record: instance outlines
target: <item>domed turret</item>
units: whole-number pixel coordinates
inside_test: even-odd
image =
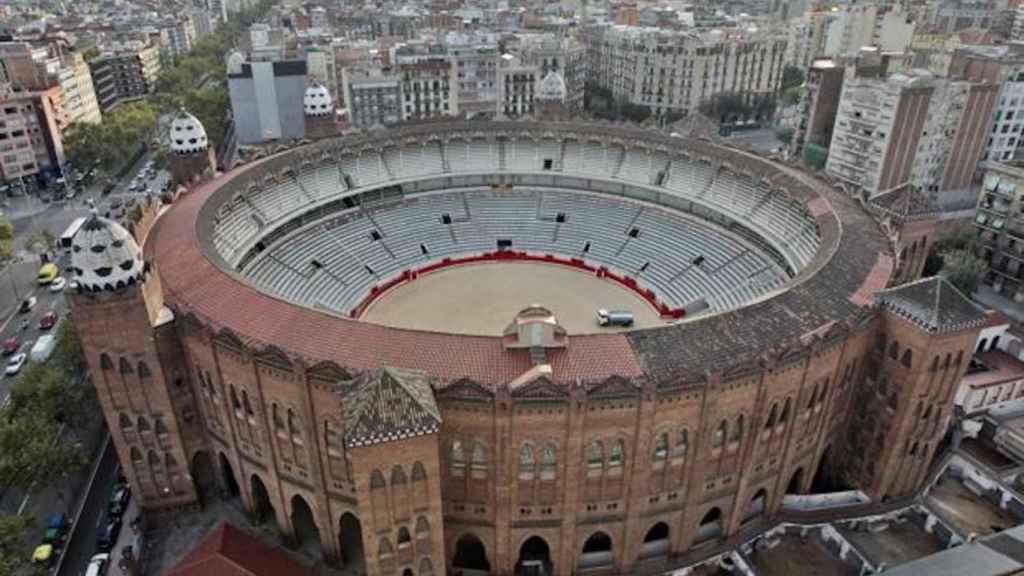
[[[228,55],[226,65],[228,74],[240,74],[242,71],[242,67],[245,61],[244,57],[238,50],[234,50]]]
[[[332,98],[327,88],[320,83],[314,82],[307,89],[304,95],[303,101],[304,111],[307,116],[324,116],[333,115],[334,111]]]
[[[208,148],[207,135],[203,126],[196,117],[182,109],[172,121],[170,128],[170,145],[171,151],[177,154],[191,154],[204,151]]]
[[[94,214],[82,226],[74,238],[72,246],[71,265],[74,280],[86,291],[112,291],[142,281],[145,268],[140,248],[127,230],[117,223]]]
[[[537,98],[541,100],[561,102],[565,100],[567,93],[567,88],[564,79],[561,74],[555,71],[550,71],[542,80],[539,87]]]

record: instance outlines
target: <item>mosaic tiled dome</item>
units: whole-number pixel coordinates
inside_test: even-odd
[[[208,146],[207,135],[203,126],[197,118],[184,110],[181,110],[171,123],[170,130],[170,147],[173,152],[179,154],[187,154],[204,151]]]
[[[326,87],[318,83],[313,83],[307,89],[304,95],[303,101],[304,111],[307,116],[326,116],[332,114],[334,110],[332,98]]]
[[[83,225],[74,238],[72,246],[71,267],[73,278],[82,289],[89,291],[117,290],[142,280],[145,268],[140,248],[129,232],[118,223],[93,214]]]

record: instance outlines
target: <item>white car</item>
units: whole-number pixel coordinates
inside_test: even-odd
[[[102,576],[106,574],[107,569],[110,557],[110,553],[101,553],[93,556],[90,560],[84,576]]]
[[[23,353],[19,353],[11,357],[8,361],[5,368],[5,374],[9,376],[13,376],[18,374],[27,360],[27,354]]]
[[[50,283],[49,290],[51,292],[59,292],[63,291],[66,285],[66,278],[58,276],[54,281]]]

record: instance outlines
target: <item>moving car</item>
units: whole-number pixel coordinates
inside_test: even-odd
[[[59,277],[59,268],[52,262],[43,265],[40,269],[37,276],[38,284],[43,285],[49,284]]]
[[[597,321],[600,326],[611,327],[628,327],[632,326],[634,322],[634,318],[631,312],[618,310],[609,311],[605,309],[599,309],[597,312]]]
[[[37,301],[36,297],[30,296],[22,301],[19,307],[19,312],[23,314],[29,312],[36,305]]]
[[[63,291],[66,285],[66,279],[63,277],[59,277],[50,284],[49,291],[52,292],[58,292]]]
[[[27,355],[24,353],[20,353],[11,357],[8,361],[5,367],[5,374],[8,376],[13,376],[18,374],[27,360]]]
[[[21,345],[21,340],[17,336],[13,336],[3,341],[2,347],[2,352],[4,356],[9,356],[16,353],[20,349]]]
[[[97,529],[97,535],[96,546],[98,551],[103,552],[109,552],[116,543],[122,527],[122,521],[120,517],[111,517],[105,514],[101,519]]]
[[[103,576],[106,574],[109,563],[110,555],[109,553],[101,553],[93,556],[90,560],[84,576]]]
[[[56,557],[53,545],[49,544],[41,544],[35,548],[32,557],[33,564],[43,567],[48,568],[53,564]]]
[[[39,322],[39,330],[48,330],[52,328],[56,325],[58,320],[58,316],[56,311],[51,310],[42,317]]]
[[[37,363],[42,363],[46,361],[52,353],[56,345],[56,339],[54,335],[50,334],[46,334],[39,337],[30,350],[29,355],[32,360]]]
[[[57,514],[52,516],[48,519],[47,528],[43,539],[43,543],[58,546],[62,544],[66,535],[68,528],[68,522],[66,517],[62,514]]]

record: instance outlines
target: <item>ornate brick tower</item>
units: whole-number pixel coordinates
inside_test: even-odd
[[[342,388],[350,390],[344,398],[345,444],[349,454],[363,527],[362,533],[367,575],[410,573],[445,576],[445,559],[440,484],[439,434],[442,418],[434,399],[430,381],[425,373],[389,368],[382,368],[367,372],[352,380],[340,383]]]
[[[305,134],[308,139],[319,139],[338,135],[338,129],[335,119],[335,110],[332,98],[326,87],[315,81],[306,90],[303,100],[303,106],[305,121]]]
[[[215,166],[214,150],[210,149],[205,129],[196,117],[181,108],[178,113],[172,121],[169,129],[170,147],[169,165],[173,181],[180,185],[186,185],[209,178],[214,174]]]
[[[92,214],[75,237],[72,249],[71,268],[76,288],[70,294],[71,313],[81,341],[94,385],[125,473],[136,490],[143,508],[163,508],[192,504],[198,499],[196,489],[188,471],[189,456],[204,443],[191,394],[182,351],[174,327],[174,316],[163,304],[158,277],[144,261],[135,239],[119,224]]]
[[[930,462],[943,438],[952,413],[955,388],[968,366],[977,336],[986,318],[985,313],[957,290],[952,284],[940,277],[931,277],[877,293],[876,304],[881,311],[876,341],[865,362],[866,373],[853,408],[847,444],[847,472],[853,483],[874,498],[886,499],[911,494],[925,481]]]

